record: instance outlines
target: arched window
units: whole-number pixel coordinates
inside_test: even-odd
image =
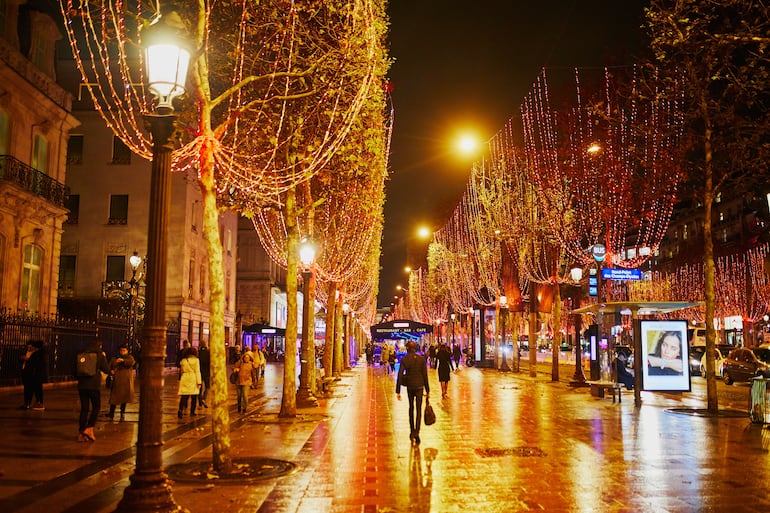
[[[21,308],[33,312],[37,312],[40,306],[41,270],[41,264],[43,251],[39,246],[32,244],[28,244],[24,246],[24,253],[21,292]]]

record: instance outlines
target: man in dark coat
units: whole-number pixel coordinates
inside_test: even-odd
[[[407,354],[402,358],[396,382],[396,389],[397,399],[401,400],[400,388],[403,384],[407,389],[409,404],[410,438],[416,444],[420,443],[419,433],[421,424],[423,388],[426,399],[429,398],[429,386],[426,360],[424,356],[416,354],[416,344],[411,341],[406,344]]]
[[[96,372],[93,376],[81,375],[77,376],[78,385],[77,386],[81,407],[79,418],[79,429],[78,442],[95,441],[94,429],[99,413],[101,406],[101,396],[102,374],[108,374],[110,371],[109,363],[103,350],[100,339],[95,339],[86,348],[82,353],[96,353]]]
[[[199,402],[202,407],[207,408],[208,407],[205,401],[210,387],[210,381],[211,363],[210,352],[205,341],[200,341],[198,356],[203,384],[203,386],[199,395]]]
[[[42,340],[30,340],[27,344],[27,350],[25,354],[22,358],[22,370],[21,374],[24,391],[23,389],[24,404],[18,409],[30,409],[38,411],[44,411],[43,394],[43,383],[47,382],[48,374],[48,366],[47,357]],[[32,404],[32,399],[34,395],[36,402],[34,406]]]

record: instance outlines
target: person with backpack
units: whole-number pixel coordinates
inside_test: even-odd
[[[77,386],[80,402],[79,429],[78,442],[95,441],[94,429],[101,407],[101,395],[102,373],[106,374],[110,373],[110,366],[102,347],[100,339],[94,339],[83,352],[78,353],[76,360]]]

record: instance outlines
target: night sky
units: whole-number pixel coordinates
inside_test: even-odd
[[[459,157],[451,148],[459,131],[472,128],[482,141],[491,138],[518,109],[542,67],[551,68],[597,67],[635,63],[641,49],[643,7],[647,2],[639,0],[464,0],[390,0],[390,55],[395,61],[389,74],[393,89],[392,96],[395,113],[385,211],[385,226],[381,262],[379,306],[387,306],[393,299],[396,284],[408,285],[403,268],[406,262],[406,244],[420,223],[439,229],[443,225],[462,196],[469,176],[472,159]]]

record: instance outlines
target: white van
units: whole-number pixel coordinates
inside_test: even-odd
[[[706,346],[706,327],[696,327],[691,330],[692,332],[690,338],[690,347]],[[717,331],[715,344],[721,344],[721,339],[719,331]]]

